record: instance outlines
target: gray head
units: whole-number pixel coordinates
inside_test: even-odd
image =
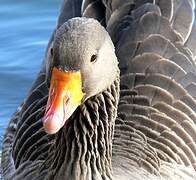
[[[48,78],[50,78],[50,90],[48,103],[46,113],[44,119],[44,124],[45,128],[48,133],[54,133],[61,127],[65,120],[69,118],[78,105],[85,102],[86,99],[100,93],[109,87],[115,80],[119,73],[118,68],[118,62],[115,53],[114,47],[109,35],[105,29],[99,23],[99,22],[93,19],[83,18],[73,18],[61,26],[57,31],[54,37],[53,45],[51,48],[51,56],[52,61],[49,62],[48,72],[51,72],[54,67],[57,75],[60,72],[67,74],[60,77],[56,78],[48,74]],[[73,104],[69,106],[66,105],[67,112],[65,116],[64,109],[58,107],[61,109],[61,113],[56,114],[56,109],[54,113],[54,105],[52,97],[56,96],[54,92],[60,91],[59,86],[54,88],[54,84],[60,84],[54,81],[54,79],[57,79],[61,81],[61,89],[63,89],[66,98],[62,101],[63,105],[58,106],[65,106],[63,102]],[[62,124],[54,125],[54,118],[58,119],[62,116],[64,118],[63,122],[58,120]],[[62,88],[63,85],[62,79],[66,79],[70,83],[65,82],[66,86]],[[80,73],[75,76],[70,75],[70,71],[72,75],[74,72]],[[77,79],[76,82],[69,79]],[[71,102],[70,99],[74,99],[74,102]],[[54,128],[53,126],[59,126],[57,127]],[[79,83],[79,86],[75,85]],[[58,100],[58,104],[61,100]]]

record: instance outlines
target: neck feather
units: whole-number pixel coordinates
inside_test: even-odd
[[[51,167],[51,172],[48,179],[68,179],[73,180],[112,179],[112,168],[111,164],[113,131],[117,112],[117,107],[119,95],[119,78],[117,78],[115,82],[106,90],[99,94],[89,99],[77,109],[70,119],[68,123],[64,127],[56,136],[54,145],[51,151]]]

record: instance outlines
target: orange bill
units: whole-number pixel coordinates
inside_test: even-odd
[[[61,127],[65,124],[66,120],[70,117],[77,107],[80,105],[83,98],[85,94],[82,91],[82,84],[81,75],[79,71],[75,71],[63,72],[57,69],[58,68],[53,68],[50,87],[48,100],[45,114],[42,120],[45,131],[50,134],[53,134],[59,131]]]

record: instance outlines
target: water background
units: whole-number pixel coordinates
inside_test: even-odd
[[[31,86],[32,82],[35,78],[38,72],[43,58],[47,44],[52,32],[55,27],[57,18],[59,12],[60,4],[60,0],[0,0],[0,142],[11,116],[18,106],[26,96]],[[1,148],[1,142],[0,144],[0,150]]]

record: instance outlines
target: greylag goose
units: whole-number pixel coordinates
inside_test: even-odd
[[[64,0],[55,30],[48,45],[45,58],[39,74],[33,84],[28,96],[13,115],[6,131],[4,138],[2,157],[2,170],[4,179],[9,180],[44,180],[128,180],[181,180],[196,180],[196,174],[196,69],[195,65],[196,47],[196,31],[193,25],[195,2],[191,0],[91,0]]]

